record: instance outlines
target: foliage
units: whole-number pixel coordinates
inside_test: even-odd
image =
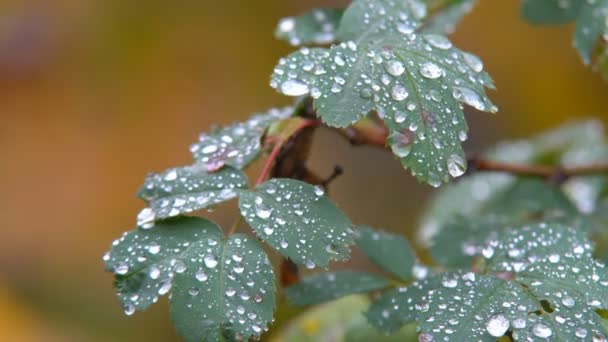
[[[293,107],[274,109],[205,134],[191,148],[195,163],[147,176],[138,196],[148,204],[137,216],[137,227],[117,239],[103,258],[107,271],[114,273],[116,293],[127,316],[145,309],[168,293],[172,319],[178,333],[187,341],[225,341],[259,339],[274,321],[277,292],[275,272],[280,273],[280,290],[292,306],[314,306],[270,337],[277,340],[346,340],[491,341],[582,340],[607,341],[608,274],[602,261],[608,260],[608,148],[600,122],[592,120],[570,123],[529,139],[499,143],[473,159],[465,154],[462,145],[469,135],[463,105],[487,112],[498,111],[484,91],[495,87],[480,58],[456,48],[446,36],[474,6],[475,0],[355,0],[346,9],[318,9],[279,21],[275,36],[301,49],[279,60],[271,76],[271,86],[286,96],[297,97]],[[367,226],[356,226],[329,198],[326,190],[333,177],[323,180],[306,167],[313,133],[321,124],[334,129],[353,142],[387,147],[419,181],[437,187],[455,177],[467,176],[438,190],[422,215],[415,246],[399,235]],[[523,15],[534,23],[552,24],[576,21],[575,45],[587,63],[606,28],[607,1],[524,0]],[[208,209],[237,198],[240,214],[232,228],[225,231],[207,219],[185,216],[201,209]],[[363,253],[378,270],[328,270],[331,261],[348,261],[352,247]],[[260,156],[266,157],[258,179],[251,185],[244,170]],[[281,267],[274,267],[259,240],[281,255]],[[325,271],[299,276],[298,265],[310,270],[321,266]],[[252,234],[235,233],[243,220],[251,227]]]

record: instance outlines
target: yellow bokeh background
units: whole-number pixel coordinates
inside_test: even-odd
[[[1,0],[0,5],[0,285],[0,341],[176,341],[165,301],[146,311],[126,318],[113,294],[111,275],[104,273],[101,257],[113,239],[134,225],[134,217],[143,204],[133,195],[148,172],[191,163],[188,146],[213,124],[225,124],[248,117],[250,113],[291,102],[267,86],[274,63],[293,48],[272,38],[277,19],[317,6],[344,6],[348,1],[225,0],[221,1],[51,0]],[[532,27],[519,18],[519,1],[482,0],[451,38],[457,46],[480,56],[499,89],[489,94],[501,110],[496,115],[467,111],[471,132],[467,150],[478,151],[501,139],[525,136],[574,118],[594,116],[606,122],[608,118],[608,84],[581,62],[571,43],[572,26]],[[318,132],[310,166],[321,175],[329,174],[336,163],[345,167],[345,173],[332,187],[332,198],[358,223],[367,223],[411,236],[419,213],[432,188],[417,184],[389,154],[370,148],[352,148],[331,132]],[[221,225],[229,225],[236,212],[234,203],[211,214]]]

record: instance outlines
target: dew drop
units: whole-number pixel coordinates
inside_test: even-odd
[[[391,94],[391,98],[396,101],[402,101],[406,99],[409,95],[409,94],[403,85],[397,84],[396,85],[392,87]]]
[[[309,92],[309,88],[308,84],[302,81],[295,79],[291,79],[293,80],[288,80],[282,83],[280,87],[280,91],[285,95],[290,96],[301,96],[306,94]]]
[[[272,212],[272,209],[262,203],[260,204],[256,204],[255,211],[256,216],[262,219],[267,219],[271,216]]]
[[[454,154],[452,154],[448,159],[447,164],[450,175],[455,178],[462,176],[465,172],[467,168],[467,164],[466,160],[462,157],[458,155]]]
[[[452,47],[452,44],[449,39],[444,36],[435,34],[429,34],[424,36],[425,40],[431,45],[437,48],[442,49],[448,49]]]
[[[386,63],[385,68],[387,72],[391,75],[395,76],[399,76],[403,74],[405,70],[403,63],[397,60],[391,60]]]
[[[463,52],[463,58],[466,64],[474,71],[478,73],[482,71],[483,69],[483,64],[481,60],[476,56],[472,54],[465,52]]]
[[[534,325],[532,329],[532,333],[536,336],[540,338],[546,338],[552,335],[552,330],[548,326],[541,323],[538,323]]]
[[[486,109],[486,106],[478,94],[474,91],[468,88],[458,87],[453,87],[453,97],[457,100],[462,102],[478,110],[482,111]]]
[[[153,242],[149,244],[147,249],[149,253],[155,255],[159,253],[161,249],[161,247],[158,243],[154,242]]]
[[[209,254],[210,255],[206,255],[203,260],[206,267],[211,268],[211,269],[216,267],[218,263],[217,259],[213,255]]]
[[[401,158],[407,157],[410,153],[412,148],[413,134],[403,134],[395,130],[389,137],[389,142],[392,150],[394,154]]]
[[[123,309],[124,309],[124,311],[125,315],[130,316],[134,314],[135,312],[135,306],[132,304],[126,304]]]
[[[195,277],[198,281],[203,282],[207,280],[208,279],[208,275],[205,273],[203,269],[199,269],[195,274]]]
[[[509,320],[505,316],[501,314],[497,314],[490,317],[486,324],[486,329],[489,334],[494,337],[500,337],[504,335],[508,330],[510,325]]]
[[[128,273],[129,271],[129,265],[124,262],[119,262],[114,268],[114,272],[119,275],[124,275]]]
[[[137,216],[137,225],[143,229],[149,229],[153,227],[156,216],[156,214],[153,209],[148,207],[141,210]]]
[[[435,64],[431,62],[428,62],[423,64],[420,68],[420,72],[423,77],[431,79],[435,79],[441,77],[443,73],[443,71],[440,67]]]

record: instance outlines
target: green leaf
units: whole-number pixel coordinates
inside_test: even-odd
[[[357,244],[371,261],[383,269],[395,275],[404,281],[412,278],[412,269],[416,260],[416,256],[409,244],[402,236],[374,229],[370,227],[363,226],[358,228],[356,238]]]
[[[440,286],[441,277],[437,276],[431,276],[431,277],[417,281],[409,285],[385,292],[381,297],[374,301],[366,314],[369,323],[381,331],[388,334],[397,331],[403,326],[409,323],[415,322],[419,310],[424,310],[427,305],[428,296],[428,292]]]
[[[574,42],[575,47],[579,52],[585,64],[591,63],[591,56],[594,51],[600,37],[608,35],[608,25],[606,22],[608,19],[608,0],[596,0],[592,1],[585,1],[577,20],[576,23]]]
[[[336,38],[336,33],[343,13],[343,9],[331,8],[317,8],[295,17],[288,17],[280,20],[275,31],[275,36],[279,39],[284,40],[294,46],[316,44],[328,44],[334,42]]]
[[[476,4],[478,0],[453,0],[448,3],[447,7],[441,10],[428,18],[422,31],[424,33],[449,34],[453,33],[457,24],[461,21],[463,17],[471,11]]]
[[[332,300],[352,294],[368,292],[388,287],[391,283],[387,279],[367,272],[353,271],[339,271],[337,272],[328,272],[313,275],[302,280],[300,282],[285,289],[285,294],[288,300],[292,303],[299,306],[312,305]]]
[[[443,276],[442,285],[430,293],[427,310],[421,310],[418,317],[421,335],[436,340],[485,340],[492,341],[510,331],[516,341],[535,340],[545,338],[562,341],[569,341],[587,338],[605,336],[607,332],[602,326],[600,317],[594,310],[608,308],[608,277],[604,265],[594,261],[591,252],[591,245],[582,231],[558,224],[541,223],[497,232],[497,237],[486,244],[483,255],[485,259],[484,274],[458,272],[448,273]]]
[[[348,258],[350,251],[349,247],[354,241],[351,221],[324,195],[322,189],[297,180],[287,179],[272,179],[265,182],[252,191],[240,191],[239,204],[243,216],[259,237],[283,255],[298,263],[310,268],[317,266],[326,267],[330,260],[344,260]]]
[[[532,23],[537,24],[563,24],[576,19],[585,1],[575,0],[522,0],[522,14],[523,18]]]
[[[608,25],[605,23],[608,18],[608,0],[590,0],[586,1],[576,0],[525,0],[523,4],[522,11],[524,18],[533,23],[540,24],[559,24],[566,23],[570,21],[576,21],[576,26],[574,38],[574,46],[579,52],[585,64],[591,63],[591,56],[594,51],[599,39],[604,35],[608,34]]]
[[[559,189],[540,179],[518,179],[512,186],[497,194],[494,199],[490,200],[476,214],[467,217],[457,216],[447,221],[441,229],[442,234],[437,234],[433,242],[431,251],[434,259],[442,265],[448,267],[470,267],[474,255],[479,254],[482,249],[480,245],[498,231],[506,227],[539,220],[561,221],[566,220],[575,220],[578,214],[576,209]]]
[[[137,196],[148,202],[149,207],[142,210],[138,216],[138,225],[145,228],[153,226],[155,219],[171,217],[209,207],[236,197],[235,189],[247,189],[247,178],[242,172],[231,167],[226,167],[215,173],[208,173],[202,165],[196,164],[191,166],[170,169],[158,174],[150,174],[146,179]]]
[[[341,21],[338,33],[338,37],[340,41],[359,41],[388,36],[392,35],[400,36],[404,34],[411,34],[420,26],[427,13],[426,5],[421,0],[406,0],[402,1],[384,0],[354,0],[346,10]]]
[[[433,35],[386,35],[381,39],[371,41],[363,39],[334,46],[329,49],[303,49],[279,61],[270,84],[286,95],[297,96],[309,93],[315,99],[314,104],[318,115],[330,126],[345,127],[365,117],[370,111],[375,110],[380,114],[390,131],[388,142],[394,152],[419,180],[438,186],[450,176],[457,177],[463,174],[466,169],[466,160],[461,145],[467,136],[467,127],[461,103],[465,103],[483,111],[497,111],[495,107],[485,95],[484,86],[492,87],[492,81],[482,69],[482,64],[477,57],[452,47],[452,43],[443,36]]]
[[[182,217],[158,222],[153,229],[138,229],[127,233],[115,241],[109,253],[104,256],[107,271],[115,273],[117,294],[128,315],[146,308],[157,301],[160,296],[171,293],[171,308],[173,320],[179,333],[188,341],[219,340],[225,335],[234,337],[236,333],[245,337],[260,335],[272,318],[275,300],[274,275],[266,254],[255,240],[243,235],[234,235],[225,240],[218,226],[210,221],[199,218]]]
[[[293,107],[287,107],[279,109],[274,108],[263,114],[256,114],[246,121],[235,123],[229,126],[217,129],[208,134],[201,134],[198,142],[192,145],[190,149],[197,163],[202,165],[208,171],[217,171],[225,165],[229,165],[241,170],[258,157],[261,151],[261,139],[268,127],[272,124],[283,119],[287,118],[293,114]]]

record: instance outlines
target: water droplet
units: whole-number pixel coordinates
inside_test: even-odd
[[[204,264],[209,268],[214,268],[216,267],[218,263],[217,259],[213,255],[209,254],[204,257]]]
[[[448,49],[452,47],[452,44],[449,39],[444,36],[435,34],[429,34],[424,36],[425,40],[431,45],[437,48],[442,49]]]
[[[218,150],[218,146],[214,144],[210,144],[212,145],[208,145],[202,148],[201,151],[204,154],[210,154],[215,152]]]
[[[486,109],[486,106],[479,95],[474,91],[468,88],[458,87],[453,87],[453,97],[457,100],[462,102],[478,110],[482,111]]]
[[[129,271],[129,265],[124,262],[119,262],[114,268],[114,272],[119,275],[124,275],[128,273]]]
[[[148,229],[153,227],[156,216],[156,214],[152,208],[145,208],[141,210],[137,216],[137,225],[143,229]]]
[[[309,92],[309,88],[308,84],[302,81],[295,79],[291,79],[293,80],[288,80],[282,83],[280,87],[280,91],[285,95],[290,96],[301,96],[306,94]]]
[[[386,63],[385,68],[388,73],[394,76],[399,76],[403,74],[405,70],[403,63],[397,60],[391,60]]]
[[[549,257],[549,261],[552,263],[558,263],[560,260],[560,255],[558,254],[551,254]]]
[[[574,298],[573,298],[569,296],[564,296],[562,299],[562,304],[567,307],[570,308],[574,307],[576,302],[575,302]]]
[[[418,336],[418,342],[433,342],[434,340],[434,336],[429,333],[423,333]]]
[[[195,287],[191,287],[188,292],[191,296],[197,296],[199,293],[199,289]]]
[[[284,249],[288,247],[288,243],[284,240],[283,239],[280,243],[281,249],[282,247]]]
[[[125,315],[130,316],[134,314],[136,309],[135,310],[135,306],[132,304],[126,304],[123,309],[124,309],[124,311]]]
[[[239,305],[236,310],[238,314],[243,315],[245,313],[245,309],[244,307]]]
[[[165,177],[164,175],[164,180],[167,181],[172,181],[176,179],[177,179],[177,171],[173,169],[166,173]]]
[[[154,242],[153,242],[149,244],[147,250],[148,248],[148,252],[154,255],[158,254],[160,252],[161,248],[161,247],[158,243]]]
[[[401,158],[403,158],[409,155],[411,151],[413,142],[414,136],[411,132],[407,131],[405,135],[400,132],[396,131],[389,136],[389,142],[392,150],[394,154]]]
[[[267,219],[271,216],[272,212],[272,209],[262,203],[258,204],[256,204],[255,211],[256,216],[262,219]]]
[[[453,154],[448,159],[447,164],[449,173],[452,177],[456,178],[462,176],[465,172],[467,168],[467,163],[465,159],[459,155]]]
[[[174,268],[175,272],[179,274],[180,274],[186,271],[187,268],[184,262],[180,260],[179,260],[175,263]]]
[[[286,33],[291,32],[295,27],[295,19],[292,17],[289,17],[281,19],[278,25],[280,31]]]
[[[161,285],[159,289],[158,288],[158,293],[159,295],[163,295],[167,294],[170,290],[172,286],[171,279],[166,279],[161,282]]]
[[[409,95],[409,94],[403,85],[397,84],[392,88],[391,93],[391,97],[396,101],[402,101],[406,99]]]
[[[536,336],[540,338],[546,338],[552,335],[552,330],[548,326],[541,323],[538,323],[534,325],[532,329],[532,333]]]
[[[440,67],[435,64],[431,62],[426,62],[428,63],[424,63],[420,68],[420,71],[421,75],[427,78],[431,79],[435,79],[441,77],[443,73],[443,71]]]
[[[266,235],[272,235],[274,231],[274,228],[266,226],[263,230]]]
[[[236,291],[236,290],[232,288],[228,288],[225,292],[226,296],[229,297],[233,297],[235,295]]]
[[[323,188],[319,187],[320,186],[315,186],[314,191],[315,195],[321,197],[319,196],[323,196],[325,192],[324,192]]]
[[[315,268],[316,265],[315,264],[312,260],[309,260],[305,262],[305,266],[307,269],[311,269]]]
[[[150,278],[154,280],[159,278],[161,272],[159,268],[155,266],[151,266],[148,273]]]
[[[207,280],[208,278],[208,276],[203,269],[199,269],[195,274],[196,279],[201,282],[203,282]]]
[[[510,325],[509,320],[505,316],[501,314],[497,314],[490,317],[486,324],[486,329],[489,334],[494,337],[500,337],[504,335],[508,330]]]
[[[482,71],[483,69],[483,64],[481,60],[476,56],[472,54],[466,52],[462,52],[465,63],[474,71],[478,73]]]
[[[442,281],[442,285],[447,288],[455,288],[458,284],[458,283],[457,279],[452,278],[450,279],[445,279]]]

